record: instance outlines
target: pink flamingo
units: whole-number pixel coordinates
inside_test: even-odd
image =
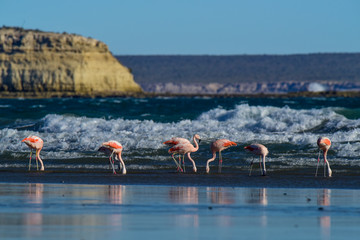
[[[112,150],[106,147],[102,146],[97,150],[100,152],[102,152],[109,156],[112,156],[110,155],[114,152]],[[110,157],[109,162],[110,160],[110,165],[114,170],[114,159],[113,161]],[[119,160],[119,170],[121,169],[121,165]],[[116,158],[115,159],[116,161]]]
[[[213,156],[211,159],[207,160],[206,169],[206,173],[208,173],[210,172],[209,163],[215,160],[216,156],[216,152],[219,152],[219,168],[218,172],[221,173],[222,163],[223,160],[222,159],[221,151],[222,151],[232,146],[236,146],[237,144],[227,139],[220,139],[211,143],[210,147],[212,152]]]
[[[261,156],[260,157],[260,169],[262,173],[263,176],[266,176],[266,169],[265,162],[265,158],[268,154],[269,152],[267,148],[264,145],[255,143],[245,147],[243,148],[246,149],[253,153],[253,154]],[[251,161],[251,164],[249,176],[251,176],[252,167],[253,163],[253,161]],[[263,170],[261,167],[261,160],[263,163]]]
[[[114,166],[114,161],[112,160],[112,156],[114,153],[117,154],[118,158],[120,162],[120,168],[122,165],[122,174],[126,174],[126,168],[123,160],[121,156],[122,151],[123,147],[122,146],[119,142],[112,140],[110,141],[101,143],[103,144],[101,145],[103,146],[99,148],[99,151],[103,151],[106,152],[102,147],[103,147],[112,151],[109,160],[113,170],[113,173],[116,174],[116,172]]]
[[[37,170],[39,170],[38,167],[38,161],[40,161],[41,166],[40,171],[44,171],[44,165],[42,160],[40,157],[40,152],[43,147],[43,140],[40,138],[36,136],[30,136],[28,137],[23,139],[22,142],[23,142],[31,149],[30,154],[29,166],[29,170],[30,172],[31,165],[32,149],[35,149],[36,151],[36,158]]]
[[[199,146],[197,141],[195,140],[197,139],[199,140],[199,144],[201,140],[199,135],[195,134],[193,140],[194,138],[195,147],[190,143],[180,143],[170,148],[168,152],[174,154],[178,154],[183,155],[183,164],[184,162],[184,156],[186,153],[188,157],[191,162],[192,162],[193,166],[193,171],[196,172],[197,172],[195,161],[191,158],[190,153],[195,152],[199,149]],[[185,173],[185,164],[184,167],[183,165]]]
[[[188,140],[184,138],[178,137],[174,137],[162,143],[164,144],[172,147],[179,144],[190,144],[192,143]],[[182,172],[184,170],[181,167],[181,157],[179,153],[179,163],[175,160],[174,155],[178,153],[176,152],[175,152],[171,155],[174,161],[177,166],[177,170]],[[193,140],[195,143],[196,139],[200,139],[199,135],[195,134],[193,137]],[[185,166],[184,161],[183,159],[183,164],[185,168]]]
[[[317,146],[318,144],[319,149],[323,151],[324,165],[324,177],[326,177],[326,165],[327,167],[328,177],[332,177],[332,171],[330,167],[329,163],[327,159],[327,153],[331,145],[331,142],[329,138],[325,137],[319,137],[317,141]],[[315,176],[317,176],[319,163],[320,159],[320,153],[319,151],[318,161],[317,165],[316,172]]]

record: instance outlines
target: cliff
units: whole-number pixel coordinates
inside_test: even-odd
[[[119,63],[112,55],[108,49],[107,45],[97,40],[72,34],[65,34],[43,32],[35,30],[26,30],[19,28],[10,28],[4,27],[0,29],[0,96],[4,97],[8,96],[13,97],[41,97],[64,96],[104,96],[129,95],[143,92],[141,88],[138,84],[134,82],[133,76],[128,69]]]

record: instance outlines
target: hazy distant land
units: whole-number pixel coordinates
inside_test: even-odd
[[[136,82],[140,84],[145,92],[177,94],[252,94],[265,93],[269,94],[325,91],[329,92],[340,91],[360,91],[360,53],[327,53],[322,54],[276,55],[239,55],[217,56],[206,55],[192,56],[173,55],[163,56],[115,56],[121,63],[131,69]]]
[[[360,53],[335,53],[288,55],[191,55],[117,56],[113,56],[106,45],[100,41],[73,34],[45,32],[37,30],[30,30],[14,27],[1,27],[0,32],[0,98],[23,97],[37,98],[48,97],[70,97],[74,96],[89,97],[136,96],[179,95],[217,95],[222,96],[231,95],[266,94],[297,94],[322,93],[339,95],[348,92],[360,96]]]

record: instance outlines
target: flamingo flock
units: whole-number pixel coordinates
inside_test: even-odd
[[[193,166],[193,172],[196,173],[197,169],[195,161],[191,158],[190,154],[198,151],[201,139],[199,135],[195,134],[193,138],[194,145],[187,139],[178,137],[174,137],[162,143],[170,147],[169,152],[177,167],[177,171],[181,172],[185,172],[185,164],[184,159],[186,154]],[[121,155],[123,148],[121,144],[118,141],[112,140],[111,141],[103,142],[98,150],[110,156],[109,161],[113,171],[113,174],[116,174],[115,165],[116,156],[119,163],[119,169],[122,169],[122,175],[127,173],[125,165]],[[212,158],[208,159],[206,163],[206,173],[210,173],[210,168],[209,164],[216,159],[216,153],[219,152],[219,161],[218,172],[221,173],[222,164],[223,160],[221,152],[226,149],[233,146],[237,146],[236,143],[227,139],[218,139],[210,144],[210,149],[212,154]],[[31,168],[32,152],[33,148],[36,152],[36,158],[37,170],[39,170],[38,166],[38,162],[40,162],[40,171],[44,171],[44,165],[42,160],[40,157],[40,151],[42,150],[44,143],[40,137],[36,136],[30,136],[22,140],[30,149],[29,172]],[[324,167],[324,176],[332,177],[332,171],[329,163],[327,159],[327,153],[331,145],[331,140],[326,137],[319,137],[317,143],[319,150],[319,154],[315,176],[317,176],[320,159],[320,152],[323,151]],[[243,148],[253,154],[259,156],[260,160],[259,163],[261,174],[266,177],[266,157],[269,153],[268,149],[263,145],[258,143],[254,143]],[[251,176],[253,162],[251,160],[249,176]],[[180,161],[178,161],[174,158],[177,153]]]

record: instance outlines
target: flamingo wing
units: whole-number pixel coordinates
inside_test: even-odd
[[[175,137],[171,138],[171,139],[164,142],[162,143],[170,146],[174,146],[182,143],[190,143],[190,141],[184,138],[176,137]]]
[[[331,142],[329,138],[325,137],[320,137],[317,142],[317,146],[318,144],[319,148],[323,149],[321,148],[330,148],[331,144]]]
[[[252,144],[248,146],[244,147],[244,149],[246,149],[252,152],[257,155],[262,155],[266,156],[269,153],[267,148],[264,145],[255,143],[256,144]]]
[[[22,142],[23,142],[29,146],[30,147],[35,149],[39,149],[43,147],[43,141],[40,137],[34,136],[30,136],[28,137],[23,139]]]
[[[119,142],[115,141],[111,140],[113,141],[104,142],[102,145],[102,146],[113,149],[122,149],[122,146]]]

